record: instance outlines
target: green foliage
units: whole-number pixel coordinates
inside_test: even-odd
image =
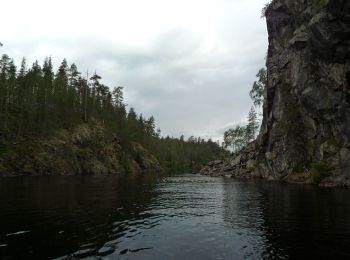
[[[312,161],[310,164],[310,168],[311,174],[314,179],[315,182],[317,183],[321,182],[324,178],[328,177],[331,175],[332,169],[326,161]]]
[[[320,161],[299,161],[293,168],[293,170],[291,178],[300,178],[304,180],[306,179],[304,178],[312,177],[315,183],[319,183],[325,178],[330,176],[332,172],[332,169],[326,161],[322,160]]]
[[[224,134],[223,138],[224,140],[223,145],[225,148],[229,148],[234,152],[240,151],[243,148],[249,143],[255,140],[259,127],[259,123],[257,113],[254,107],[251,108],[248,114],[248,124],[245,126],[237,126],[233,129],[228,129]],[[254,82],[251,90],[249,94],[254,103],[254,106],[261,106],[264,102],[264,92],[267,86],[267,72],[265,68],[261,68],[257,74],[257,81]]]
[[[234,152],[240,151],[242,149],[251,142],[254,141],[257,135],[257,132],[259,128],[259,122],[257,116],[257,114],[253,106],[251,108],[248,115],[248,124],[245,126],[239,126],[239,125],[232,129],[228,129],[224,134],[223,139],[224,139],[224,143],[223,143],[225,148],[229,148]]]
[[[270,0],[270,1],[266,3],[262,9],[261,14],[261,18],[267,17],[266,16],[266,12],[268,8],[274,0]]]
[[[312,0],[312,7],[315,12],[319,12],[323,9],[325,8],[328,3],[328,0]]]
[[[256,77],[258,78],[257,81],[254,82],[251,90],[249,94],[254,103],[255,106],[260,106],[263,104],[264,100],[264,92],[267,86],[267,72],[265,68],[261,68],[257,74]]]
[[[297,174],[305,172],[306,169],[308,169],[308,166],[306,166],[310,163],[308,162],[299,162],[295,165],[294,166],[292,172],[293,174]]]
[[[190,172],[196,172],[200,170],[207,162],[212,161],[228,153],[218,146],[218,144],[210,140],[206,141],[201,138],[190,137],[186,141],[182,138],[172,138],[168,137],[159,139],[162,140],[154,144],[155,146],[150,149],[164,168],[169,172],[177,173]]]
[[[132,107],[127,113],[123,95],[123,87],[118,87],[111,91],[109,87],[101,83],[101,77],[96,72],[89,78],[82,77],[75,64],[69,65],[64,58],[56,73],[54,73],[51,58],[46,58],[42,67],[37,61],[28,69],[24,58],[18,72],[12,59],[4,54],[0,60],[0,144],[5,140],[10,144],[20,139],[25,141],[37,138],[45,138],[55,135],[59,129],[71,129],[82,123],[97,121],[103,123],[103,139],[112,140],[116,135],[124,151],[130,155],[132,150],[132,143],[138,143],[155,155],[163,167],[171,171],[184,172],[195,171],[202,165],[220,156],[223,150],[217,143],[193,137],[186,141],[180,138],[160,137],[160,130],[156,128],[154,117],[144,118],[142,114],[138,115]],[[5,152],[14,151],[14,148],[8,145]],[[129,157],[125,155],[124,162],[128,164]],[[3,161],[1,168],[5,168]],[[10,162],[12,157],[7,157]],[[71,153],[68,149],[67,154]]]
[[[231,148],[233,152],[235,152],[239,151],[245,147],[248,142],[247,141],[247,129],[248,128],[237,125],[234,129],[230,129],[224,132],[224,142],[225,148]]]
[[[255,140],[259,126],[258,117],[257,119],[257,114],[254,107],[251,107],[251,110],[249,111],[248,118],[248,123],[246,127],[246,138],[248,142]]]

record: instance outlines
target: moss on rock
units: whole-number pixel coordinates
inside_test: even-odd
[[[332,169],[326,161],[313,161],[310,163],[310,167],[311,175],[316,183],[319,183],[324,179],[330,176],[332,172]]]
[[[312,7],[314,11],[315,12],[319,12],[327,6],[328,2],[328,0],[312,0]]]

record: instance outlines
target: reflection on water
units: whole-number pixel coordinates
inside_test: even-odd
[[[321,189],[316,187],[260,182],[238,182],[233,180],[224,182],[224,218],[226,222],[230,223],[233,230],[238,231],[240,237],[239,241],[243,241],[244,258],[283,259],[321,259],[350,258],[349,244],[350,240],[350,220],[348,216],[350,212],[349,190],[337,189]]]
[[[350,255],[350,250],[349,246],[350,238],[350,202],[349,198],[350,194],[350,190],[334,189],[321,189],[312,186],[282,185],[265,184],[260,188],[263,196],[263,214],[265,222],[264,227],[265,227],[270,251],[277,249],[284,252],[284,254],[295,259],[309,259],[313,258],[320,259],[349,259]]]
[[[333,189],[319,189],[314,187],[251,182],[187,175],[183,176],[161,177],[148,175],[143,177],[125,178],[113,176],[87,177],[40,177],[0,179],[0,258],[7,259],[79,258],[134,259],[255,259],[324,258],[345,258],[350,256],[350,221],[348,217],[350,210],[349,190]]]
[[[264,227],[263,206],[262,202],[263,198],[259,190],[259,186],[254,183],[248,183],[231,181],[227,181],[223,184],[224,194],[223,199],[224,219],[229,228],[237,234],[236,243],[240,243],[240,251],[243,253],[241,258],[248,259],[255,259],[260,258],[265,255],[267,241]],[[283,257],[279,254],[273,254],[279,258]]]

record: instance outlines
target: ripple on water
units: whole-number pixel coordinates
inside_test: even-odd
[[[6,234],[5,236],[9,237],[10,236],[16,236],[25,234],[30,232],[30,230],[25,230],[23,231],[19,231],[11,233]]]
[[[323,258],[348,258],[350,254],[350,221],[347,217],[350,213],[349,190],[325,190],[289,185],[272,184],[260,182],[247,182],[225,179],[187,175],[167,177],[155,180],[148,176],[133,179],[110,177],[78,177],[51,179],[44,178],[30,179],[5,180],[0,183],[0,221],[4,228],[0,230],[0,256],[21,259],[41,259],[46,258],[75,259],[79,258],[90,259],[102,258],[123,259],[278,259],[314,257]]]

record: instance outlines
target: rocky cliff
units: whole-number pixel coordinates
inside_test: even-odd
[[[58,130],[54,135],[49,138],[36,138],[13,141],[2,141],[0,144],[0,176],[31,175],[61,175],[84,174],[120,174],[128,172],[137,173],[148,171],[162,171],[161,167],[156,158],[152,155],[138,143],[132,143],[128,152],[122,147],[117,136],[106,136],[105,130],[101,122],[92,119],[89,123],[81,124],[70,130]]]
[[[285,180],[301,182],[316,182],[325,185],[350,185],[350,1],[346,0],[274,0],[265,11],[269,38],[267,65],[268,83],[265,92],[265,100],[262,127],[254,149],[250,153],[249,160],[254,160],[256,165],[248,174],[276,180]],[[241,171],[247,165],[247,161],[242,161]],[[231,159],[230,164],[240,155],[239,153],[235,158]]]

